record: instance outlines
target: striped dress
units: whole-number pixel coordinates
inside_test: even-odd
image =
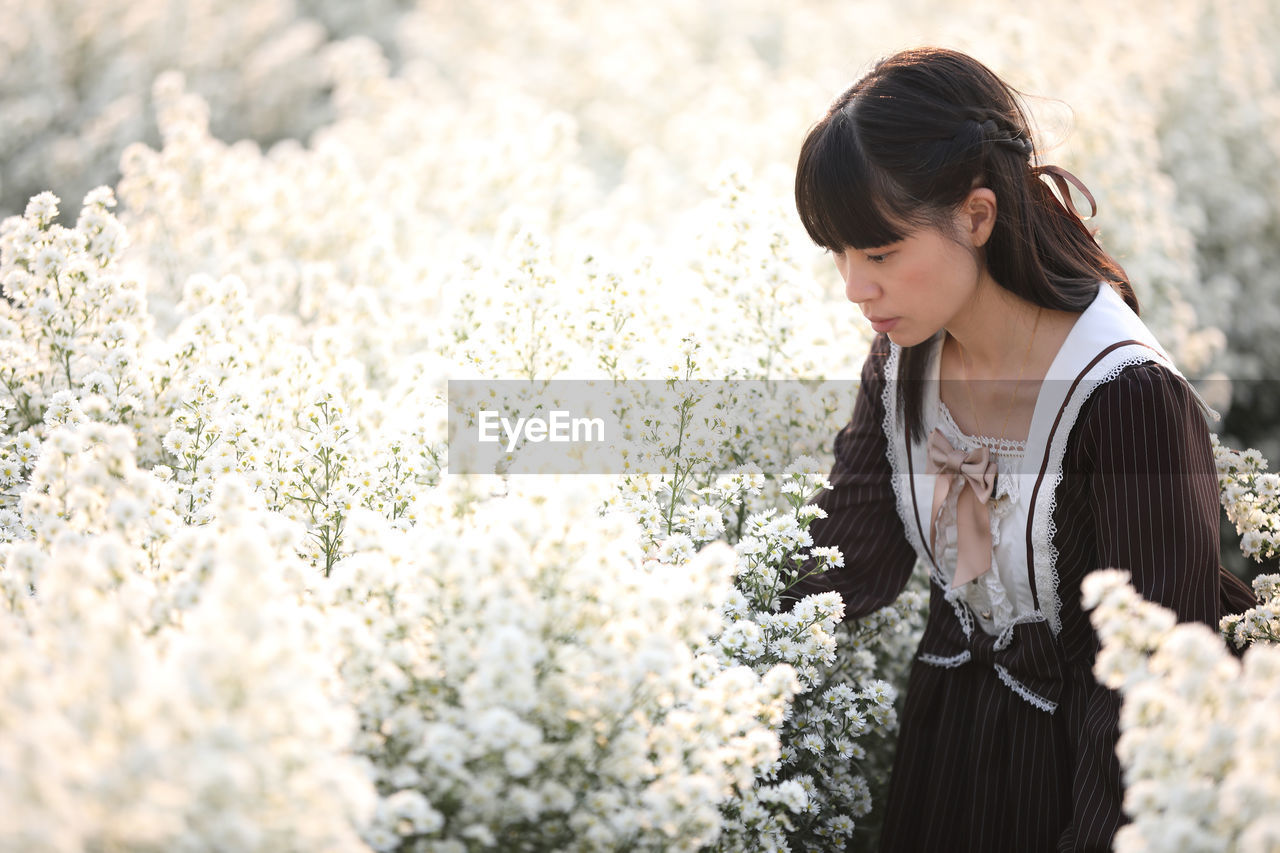
[[[1049,501],[1040,551],[1032,548],[1034,512],[1006,545],[1022,550],[1023,595],[1036,599],[1004,626],[993,625],[933,574],[928,622],[909,678],[881,843],[886,851],[1106,851],[1123,818],[1121,770],[1115,755],[1119,698],[1091,674],[1098,642],[1080,602],[1080,580],[1097,567],[1123,567],[1144,596],[1176,611],[1179,618],[1216,626],[1223,612],[1237,612],[1252,604],[1252,593],[1219,566],[1219,506],[1215,466],[1198,396],[1162,358],[1120,363],[1087,396],[1066,394],[1053,427],[1061,434],[1054,466],[1038,464],[1045,453],[1033,444],[1020,500]],[[805,581],[794,590],[798,595],[833,589],[844,597],[847,619],[862,616],[893,602],[906,585],[917,562],[938,562],[904,495],[902,458],[897,461],[887,427],[886,365],[895,360],[893,344],[880,334],[865,364],[852,419],[835,437],[832,488],[815,500],[828,515],[810,526],[815,545],[838,546],[844,554],[844,568]],[[1043,552],[1051,550],[1054,558],[1046,576]]]

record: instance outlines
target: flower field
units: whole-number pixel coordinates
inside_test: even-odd
[[[823,255],[808,243],[790,205],[792,167],[805,128],[876,58],[913,43],[940,43],[970,51],[1027,93],[1050,158],[1082,177],[1100,201],[1099,237],[1131,274],[1148,324],[1230,420],[1218,456],[1224,510],[1252,559],[1280,554],[1280,481],[1265,463],[1280,410],[1264,379],[1280,366],[1280,9],[1266,0],[1082,3],[1054,12],[1011,3],[722,0],[688,3],[270,0],[0,0],[0,460],[0,851],[718,851],[874,849],[905,674],[925,615],[923,577],[889,610],[846,623],[838,595],[814,596],[781,613],[778,598],[804,564],[839,564],[806,533],[871,335]],[[1125,694],[1120,747],[1131,823],[1117,850],[1280,850],[1278,576],[1259,577],[1260,607],[1221,626],[1242,660],[1210,631],[1179,627],[1113,573],[1096,576],[1087,593],[1103,644],[1097,674]],[[676,421],[646,424],[642,467],[591,476],[450,473],[449,380],[544,382],[650,380],[678,403]],[[698,379],[770,380],[724,386],[711,418],[692,419]]]

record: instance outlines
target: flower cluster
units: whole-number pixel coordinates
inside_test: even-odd
[[[760,498],[768,480],[753,462],[717,476],[709,486],[683,491],[670,480],[656,484],[657,495],[624,484],[618,503],[648,521],[650,547],[662,561],[693,552],[701,543],[724,535],[736,544],[735,590],[724,605],[725,626],[708,646],[723,665],[746,664],[764,676],[780,663],[795,668],[798,694],[778,728],[782,749],[752,788],[741,791],[722,808],[728,821],[717,849],[729,851],[844,849],[883,792],[890,760],[899,688],[879,677],[883,668],[900,685],[905,682],[905,667],[922,626],[925,595],[913,588],[894,605],[857,622],[845,622],[843,604],[836,593],[808,596],[783,613],[782,598],[806,571],[820,573],[844,564],[838,549],[814,547],[807,528],[823,511],[806,499],[831,486],[818,459],[801,456],[774,477],[773,490],[786,504],[785,512],[773,506],[746,512],[747,501]],[[680,494],[665,519],[657,507],[673,494]]]
[[[95,185],[114,180],[123,148],[154,133],[145,89],[152,79],[166,69],[182,70],[211,102],[219,133],[230,138],[273,139],[305,135],[330,118],[319,50],[330,38],[361,34],[380,38],[388,47],[405,0],[372,0],[354,7],[339,0],[235,0],[231,3],[189,3],[179,7],[151,0],[106,0],[89,4],[72,0],[54,0],[36,5],[0,3],[0,14],[6,22],[4,48],[0,55],[0,186],[0,213],[19,211],[25,198],[49,187],[65,197],[79,197]]]
[[[448,501],[436,502],[412,532],[393,532],[379,515],[362,516],[359,552],[341,562],[320,591],[330,623],[343,636],[341,668],[362,720],[356,748],[370,763],[381,798],[364,838],[376,849],[453,849],[440,841],[522,850],[535,837],[541,850],[694,850],[716,841],[722,823],[716,805],[751,782],[780,753],[775,729],[796,686],[792,667],[781,663],[758,669],[724,664],[695,649],[719,628],[733,561],[724,544],[665,562],[645,559],[636,524],[623,514],[594,515],[591,494],[542,490],[487,500],[459,519]]]
[[[5,434],[16,435],[30,429],[39,433],[48,408],[60,409],[73,397],[86,416],[147,430],[146,417],[154,408],[141,353],[149,338],[150,324],[141,285],[118,274],[112,263],[127,241],[125,231],[109,210],[117,204],[111,190],[101,187],[88,195],[74,228],[58,225],[58,199],[47,191],[32,198],[23,216],[8,217],[0,227],[0,283],[6,298],[0,305],[0,396],[7,411]]]
[[[1273,849],[1280,837],[1274,809],[1280,794],[1280,735],[1274,721],[1274,703],[1280,699],[1280,646],[1256,644],[1238,662],[1212,628],[1196,623],[1177,624],[1174,613],[1143,599],[1129,584],[1126,572],[1106,570],[1089,575],[1082,586],[1083,598],[1102,643],[1094,669],[1100,681],[1123,694],[1117,754],[1124,769],[1125,811],[1133,820],[1116,835],[1115,848],[1120,853],[1143,850],[1217,851]]]
[[[52,429],[23,501],[24,522],[36,538],[0,546],[0,765],[0,795],[7,807],[0,848],[13,850],[174,849],[197,847],[249,850],[365,849],[355,829],[370,817],[374,790],[349,750],[357,718],[341,699],[332,634],[305,599],[304,566],[293,553],[302,531],[265,509],[246,485],[224,479],[212,495],[213,521],[202,527],[183,527],[166,507],[167,484],[133,464],[134,437],[124,427],[89,423]]]
[[[1239,451],[1221,444],[1215,436],[1211,436],[1218,475],[1220,499],[1228,520],[1234,524],[1241,535],[1240,548],[1245,555],[1255,560],[1273,557],[1280,553],[1280,475],[1267,470],[1267,460],[1255,449]]]
[[[54,631],[37,624],[59,596],[58,566],[77,564],[81,548],[97,548],[108,595],[94,606],[136,640],[116,663],[89,662],[105,671],[155,671],[185,640],[223,644],[240,680],[222,674],[223,658],[201,646],[178,658],[227,691],[225,701],[278,693],[295,678],[297,703],[312,709],[316,722],[302,726],[282,707],[269,719],[300,737],[284,741],[263,727],[249,782],[221,779],[223,808],[244,810],[223,825],[200,776],[175,776],[187,753],[175,746],[173,771],[158,768],[155,784],[177,786],[193,799],[175,804],[188,818],[129,812],[131,830],[115,827],[108,807],[77,789],[56,794],[82,826],[68,844],[130,845],[150,832],[161,847],[190,842],[276,849],[368,843],[380,849],[535,839],[582,849],[693,849],[715,841],[723,821],[717,806],[779,754],[776,726],[795,687],[787,665],[759,673],[694,652],[719,627],[730,561],[684,552],[657,563],[624,546],[630,528],[596,520],[589,495],[557,506],[527,494],[466,511],[473,498],[432,490],[426,456],[439,468],[439,451],[424,440],[432,426],[393,416],[361,374],[297,344],[295,323],[251,309],[241,280],[195,275],[186,281],[175,328],[149,347],[139,386],[150,391],[131,428],[95,423],[86,406],[102,420],[122,421],[79,380],[89,355],[111,334],[93,323],[98,280],[118,281],[108,257],[66,289],[88,303],[46,312],[56,322],[75,309],[79,336],[52,356],[37,331],[12,337],[37,379],[13,383],[6,451],[18,463],[5,526],[17,543],[0,576],[17,632]],[[274,619],[273,601],[289,597],[304,627],[324,637],[268,648],[256,667],[231,628],[215,624],[232,605]],[[122,748],[152,749],[135,734],[148,708],[186,726],[195,751],[206,737],[243,741],[173,705],[140,698],[138,719],[114,732]],[[51,724],[72,725],[102,693],[91,691],[41,704]],[[42,768],[54,793],[82,749],[74,744],[57,756],[33,753],[20,766]],[[332,818],[306,831],[262,794],[259,783],[292,792],[297,815],[314,808]],[[347,746],[364,759],[368,774],[348,769],[355,789],[319,781]],[[7,222],[6,235],[51,231],[52,200],[39,200],[27,217]],[[16,324],[35,322],[34,298],[21,290],[7,307]],[[299,558],[336,577],[303,596]],[[422,397],[409,371],[385,392],[395,403]],[[246,538],[258,547],[232,557],[235,575],[210,550]],[[9,243],[3,255],[11,282],[27,272],[28,257]],[[50,609],[65,644],[84,626],[65,610]],[[243,576],[244,571],[283,572],[293,588]],[[358,782],[368,777],[382,796],[364,810]],[[23,839],[41,822],[66,822],[33,806]],[[143,813],[154,795],[128,776]],[[342,798],[329,804],[301,792],[308,785]],[[472,639],[486,632],[496,638],[477,659]],[[106,736],[87,724],[74,733],[86,743]],[[248,702],[243,725],[266,714]],[[177,743],[168,727],[154,726],[154,737]],[[387,662],[400,660],[408,673],[395,678]],[[298,761],[294,744],[314,754],[312,763]],[[223,603],[223,582],[242,597]],[[340,661],[340,679],[322,667]]]
[[[1280,643],[1280,575],[1264,574],[1254,578],[1252,584],[1258,604],[1241,614],[1231,614],[1223,618],[1220,627],[1229,640],[1239,649],[1258,642]]]

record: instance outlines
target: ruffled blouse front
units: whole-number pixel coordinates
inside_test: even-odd
[[[1025,546],[1025,534],[1013,518],[1013,508],[1021,497],[1018,471],[1026,451],[1026,442],[964,433],[958,426],[946,405],[939,399],[938,427],[956,450],[967,451],[984,446],[994,455],[998,472],[994,491],[988,504],[991,528],[993,569],[956,589],[950,589],[958,558],[956,506],[960,489],[958,483],[950,489],[938,519],[941,546],[936,556],[940,578],[948,590],[946,597],[954,606],[958,601],[966,604],[976,623],[988,634],[998,636],[1035,610],[1024,554],[1016,550]]]

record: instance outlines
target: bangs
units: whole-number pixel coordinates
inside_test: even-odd
[[[901,240],[911,231],[909,214],[890,201],[895,194],[888,181],[868,161],[858,141],[852,118],[839,109],[810,131],[802,146],[797,167],[795,193],[798,214],[811,239],[820,246],[835,251],[881,247]]]

